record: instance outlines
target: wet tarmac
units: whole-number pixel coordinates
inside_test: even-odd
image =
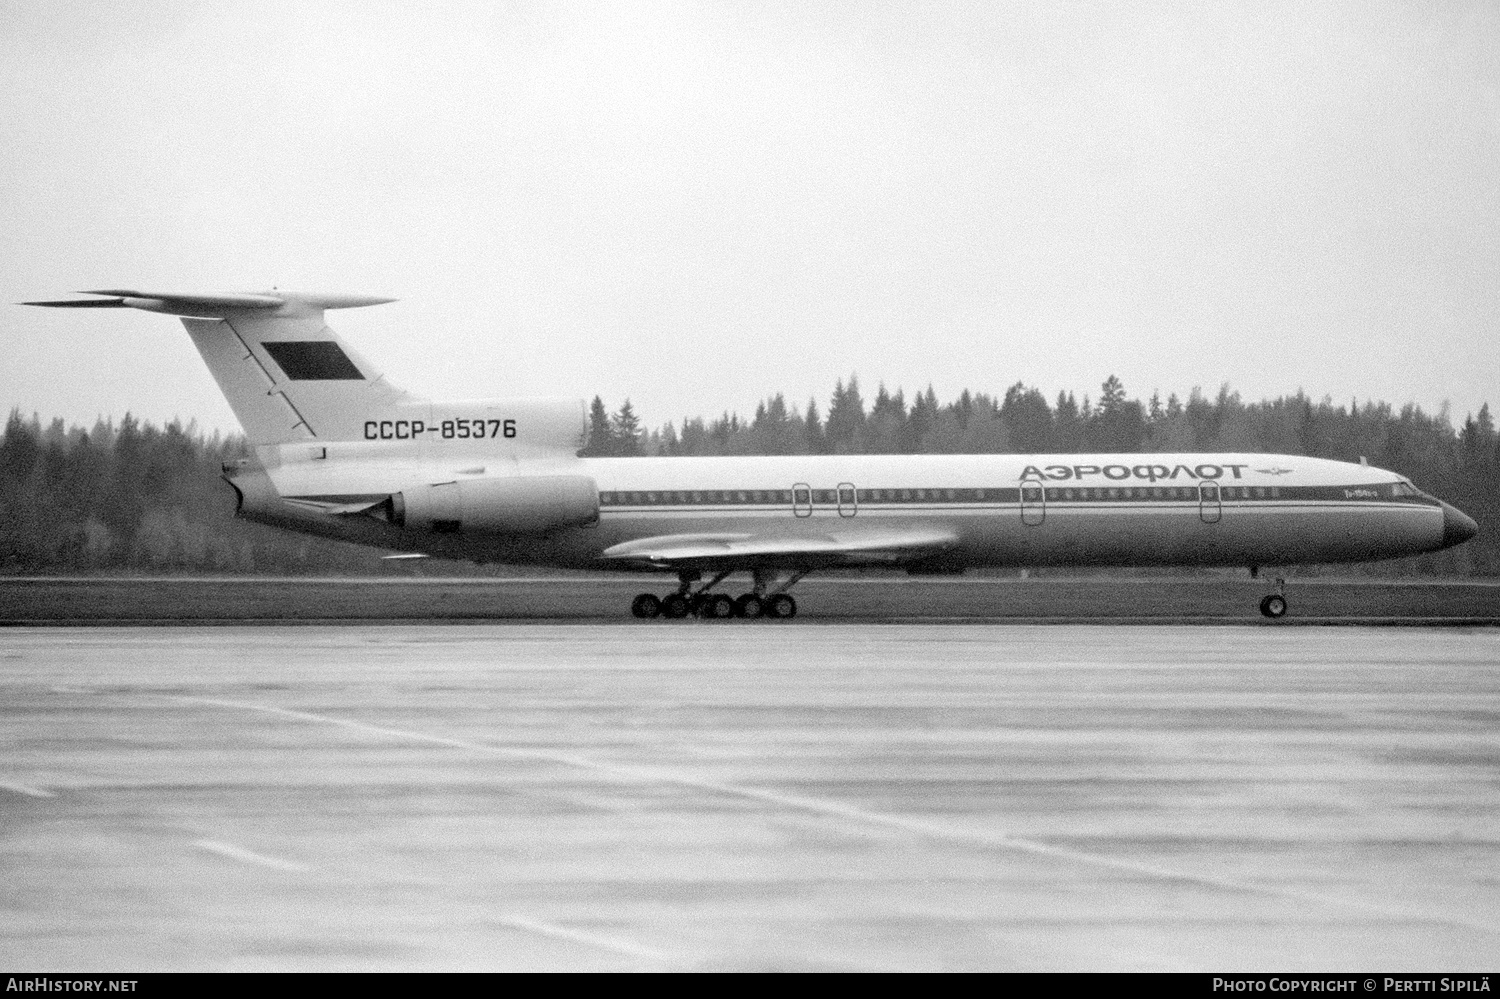
[[[1500,629],[842,625],[780,629],[518,624],[462,626],[6,629],[0,643],[0,965],[24,971],[275,970],[1491,970],[1500,958]]]
[[[1285,590],[1290,612],[1274,623],[1259,614],[1261,598],[1277,589],[1274,579],[1232,573],[1173,577],[1016,578],[834,575],[805,579],[796,585],[797,622],[969,622],[1219,624],[1237,623],[1272,626],[1347,624],[1500,625],[1500,581],[1465,579],[1294,579]],[[0,626],[133,624],[456,623],[512,621],[631,622],[630,601],[638,592],[671,593],[676,581],[656,575],[604,577],[478,578],[174,577],[0,577]],[[715,627],[782,627],[791,622],[766,620],[702,622]],[[744,578],[731,578],[719,589],[734,596],[749,586]]]

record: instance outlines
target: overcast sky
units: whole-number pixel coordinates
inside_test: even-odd
[[[1013,382],[1091,394],[1114,372],[1134,397],[1228,384],[1250,400],[1296,391],[1451,408],[1456,422],[1500,391],[1500,5],[1492,2],[936,3],[186,3],[5,0],[0,6],[0,293],[8,303],[100,286],[208,292],[278,287],[391,294],[401,302],[328,317],[397,383],[428,396],[602,395],[613,408],[628,396],[648,424],[739,410],[779,390],[800,407],[855,372],[865,387],[1003,392]],[[0,405],[78,420],[126,412],[236,427],[178,321],[142,313],[48,311],[0,305]]]

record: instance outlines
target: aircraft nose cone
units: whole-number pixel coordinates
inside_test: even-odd
[[[1443,548],[1451,547],[1465,542],[1476,536],[1479,530],[1476,522],[1457,508],[1445,502],[1442,506],[1444,517]]]

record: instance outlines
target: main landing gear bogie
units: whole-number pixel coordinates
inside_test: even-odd
[[[678,591],[661,597],[648,593],[637,594],[631,605],[632,616],[642,619],[664,618],[677,620],[693,616],[709,620],[740,619],[791,619],[797,614],[797,602],[786,590],[804,574],[796,574],[776,592],[767,593],[768,577],[758,571],[755,576],[755,589],[736,598],[723,593],[708,592],[729,573],[722,573],[695,592],[690,589],[693,578],[684,578]]]
[[[753,593],[747,593],[735,599],[725,594],[710,594],[697,599],[675,593],[660,598],[651,593],[642,593],[632,600],[631,611],[633,616],[642,619],[664,618],[669,619],[681,619],[694,616],[704,619],[788,619],[796,616],[797,606],[795,599],[790,594],[782,593],[763,598]]]

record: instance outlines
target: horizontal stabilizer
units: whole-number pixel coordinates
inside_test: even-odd
[[[125,300],[133,299],[159,301],[220,308],[276,308],[286,303],[284,298],[267,294],[200,294],[152,292],[116,289],[112,290],[82,291],[78,293],[84,294],[116,297]]]
[[[49,301],[39,301],[18,303],[23,305],[62,308],[124,308],[128,307],[121,298],[110,298],[108,299],[88,299]]]
[[[246,310],[277,310],[281,315],[315,313],[323,310],[369,306],[394,302],[394,298],[338,293],[300,293],[286,292],[197,294],[191,293],[143,291],[124,289],[108,289],[78,292],[82,294],[104,296],[98,299],[26,302],[21,304],[48,307],[77,308],[131,308],[173,315],[204,318],[219,317],[222,313]]]

